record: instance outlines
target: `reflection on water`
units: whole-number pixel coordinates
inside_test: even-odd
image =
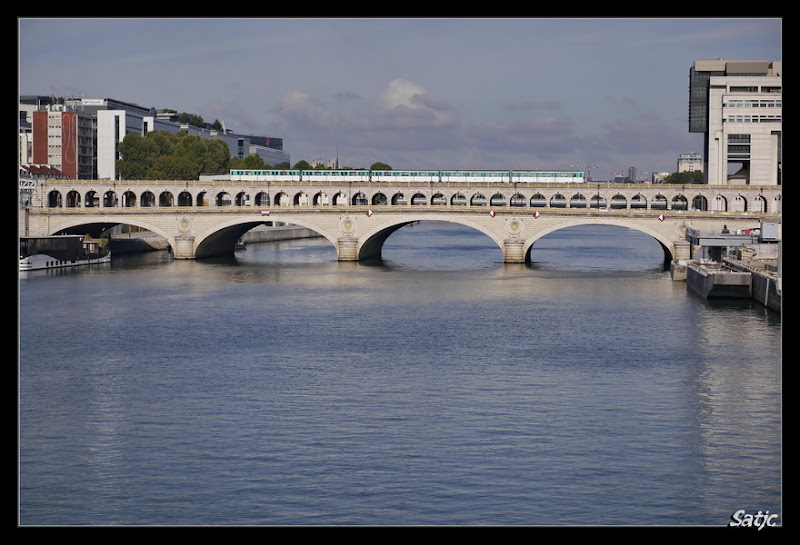
[[[402,228],[388,239],[379,263],[339,263],[327,239],[252,244],[229,259],[182,261],[163,253],[116,257],[110,266],[55,275],[33,274],[20,280],[20,520],[22,524],[361,525],[726,524],[736,509],[781,511],[781,416],[780,317],[751,302],[713,302],[694,296],[662,270],[662,247],[649,237],[621,228],[581,227],[554,233],[535,243],[532,265],[503,265],[501,250],[483,234],[450,224],[421,224]]]

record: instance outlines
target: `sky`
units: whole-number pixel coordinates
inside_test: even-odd
[[[167,108],[199,115],[208,122],[219,120],[232,132],[280,138],[292,161],[339,158],[339,165],[361,169],[381,161],[398,170],[543,169],[589,171],[593,179],[606,180],[633,167],[641,178],[656,172],[675,172],[679,153],[702,152],[702,134],[688,132],[689,71],[695,60],[712,59],[782,61],[782,20],[778,18],[238,18],[139,19],[113,18],[19,18],[18,94],[113,98],[147,107]]]

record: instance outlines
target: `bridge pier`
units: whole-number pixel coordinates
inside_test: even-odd
[[[175,236],[173,247],[173,257],[176,259],[195,259],[195,237],[188,235],[181,235],[176,237]]]
[[[342,237],[337,240],[337,256],[339,261],[359,261],[358,248],[358,239],[351,237]]]
[[[526,254],[524,250],[524,241],[520,239],[507,239],[503,241],[503,254],[505,263],[526,263]]]

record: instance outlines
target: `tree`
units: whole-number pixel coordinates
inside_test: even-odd
[[[300,160],[294,165],[293,169],[296,170],[309,170],[312,168],[308,162],[304,160]]]
[[[160,153],[158,143],[153,139],[143,138],[139,133],[128,133],[120,144],[119,149],[120,158],[117,162],[117,171],[123,179],[146,179],[147,173]]]
[[[177,118],[178,122],[182,123],[186,123],[193,126],[200,127],[205,127],[205,122],[201,116],[195,114],[185,113],[180,113]]]
[[[370,166],[370,170],[392,170],[392,167],[385,163],[379,162],[375,162]]]
[[[164,131],[155,131],[143,136],[137,133],[128,133],[120,145],[120,159],[117,163],[117,169],[122,179],[198,179],[200,173],[219,174],[229,171],[231,161],[229,147],[221,140],[203,138],[183,132],[175,133]]]
[[[700,171],[689,171],[687,172],[677,172],[665,177],[664,182],[670,184],[678,184],[685,185],[700,184],[704,184],[704,174]]]

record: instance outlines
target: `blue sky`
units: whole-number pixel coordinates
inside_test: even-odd
[[[114,98],[146,106],[195,113],[210,122],[218,119],[235,132],[281,137],[292,161],[339,157],[342,165],[361,168],[381,160],[396,169],[580,169],[592,164],[592,177],[604,180],[633,166],[640,173],[675,171],[678,153],[702,151],[701,135],[688,132],[688,73],[695,59],[782,60],[782,20],[778,18],[727,19],[499,18],[442,18],[80,19],[19,18],[19,93]]]

